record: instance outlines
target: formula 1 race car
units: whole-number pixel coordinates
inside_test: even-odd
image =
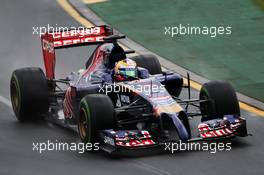
[[[45,73],[39,68],[24,68],[15,70],[12,75],[10,86],[11,99],[14,112],[18,120],[22,122],[32,120],[40,115],[71,128],[77,128],[82,142],[87,143],[99,143],[101,149],[109,153],[116,153],[124,151],[142,150],[160,147],[165,143],[182,141],[186,142],[232,138],[236,136],[247,136],[246,120],[240,116],[239,105],[235,91],[227,81],[211,81],[203,85],[200,91],[200,98],[183,100],[179,98],[182,88],[187,88],[190,98],[190,81],[188,76],[186,85],[184,85],[182,76],[172,71],[163,71],[158,59],[152,55],[139,55],[128,58],[137,64],[137,76],[128,73],[125,79],[120,79],[120,75],[112,74],[118,62],[128,59],[126,55],[135,52],[130,50],[126,51],[116,41],[125,37],[114,35],[110,27],[104,25],[77,31],[62,31],[55,33],[48,32],[41,37],[42,48],[45,66]],[[98,46],[84,65],[85,70],[71,73],[62,79],[55,79],[55,50],[62,48],[94,45]],[[189,117],[201,116],[201,122],[198,126],[199,134],[198,138],[192,138],[189,122]],[[189,106],[196,107],[200,112],[189,112]],[[63,89],[60,84],[68,85]]]

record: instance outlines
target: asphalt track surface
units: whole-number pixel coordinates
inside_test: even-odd
[[[263,160],[264,154],[263,150],[264,144],[263,138],[264,130],[264,119],[253,114],[242,111],[242,115],[247,119],[249,131],[254,136],[245,138],[240,138],[233,141],[231,151],[224,151],[214,154],[204,151],[178,152],[173,154],[167,154],[130,158],[110,159],[103,152],[79,154],[77,152],[65,151],[45,152],[41,154],[32,150],[32,142],[45,142],[48,140],[66,142],[75,142],[79,141],[78,136],[74,133],[47,122],[28,123],[22,124],[17,122],[11,108],[1,100],[0,107],[0,174],[22,175],[27,174],[88,174],[94,175],[99,174],[138,174],[136,175],[145,174],[195,174],[199,175],[214,174],[262,174],[264,170],[263,166],[264,162]],[[12,70],[22,67],[43,65],[39,37],[33,34],[32,26],[59,25],[79,26],[79,24],[75,21],[58,5],[56,1],[51,0],[33,1],[35,0],[14,1],[2,0],[0,7],[0,21],[1,25],[0,34],[0,96],[9,99],[9,83]],[[82,49],[80,50],[68,50],[66,54],[60,53],[62,60],[57,63],[58,67],[57,71],[58,75],[62,76],[68,71],[77,70],[77,68],[83,66],[83,59],[91,50]],[[190,121],[194,128],[197,124],[199,119],[194,119]],[[198,93],[194,91],[194,97]]]

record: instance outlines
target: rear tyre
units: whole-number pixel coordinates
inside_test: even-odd
[[[39,68],[31,67],[33,68],[24,68],[15,70],[12,74],[10,85],[10,95],[13,109],[16,116],[19,121],[25,121],[35,119],[40,115],[44,113],[48,112],[49,104],[49,95],[47,81],[43,71]]]
[[[81,100],[80,105],[80,109],[78,127],[80,137],[83,143],[94,143],[99,141],[98,131],[100,130],[109,129],[114,129],[115,124],[114,115],[114,108],[113,104],[111,100],[108,96],[101,94],[91,94],[87,95]]]
[[[203,122],[209,120],[220,118],[223,118],[224,115],[229,115],[227,114],[236,115],[240,115],[240,111],[239,104],[235,91],[231,85],[228,82],[224,81],[211,81],[209,82],[204,84],[201,89],[200,92],[200,100],[208,100],[208,102],[201,102],[200,105],[201,112],[202,116],[201,121]]]
[[[162,74],[162,71],[161,66],[159,61],[155,55],[147,54],[145,55],[140,55],[132,57],[130,58],[135,61],[139,67],[142,67],[147,69],[151,75],[160,74]]]

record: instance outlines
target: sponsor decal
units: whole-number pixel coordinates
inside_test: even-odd
[[[44,39],[43,38],[42,43],[43,50],[48,51],[50,53],[54,53],[54,48],[53,43],[48,41]]]
[[[104,139],[104,143],[109,144],[113,146],[115,146],[115,142],[114,139],[107,136],[105,136]]]

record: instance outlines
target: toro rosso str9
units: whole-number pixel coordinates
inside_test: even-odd
[[[99,26],[78,31],[61,31],[57,33],[47,33],[41,36],[41,40],[45,69],[45,74],[40,68],[30,67],[15,70],[12,75],[10,85],[11,100],[14,112],[18,120],[22,122],[32,120],[41,116],[47,118],[71,128],[77,128],[82,142],[87,143],[99,143],[101,149],[110,153],[116,153],[124,151],[142,150],[160,147],[166,143],[182,141],[186,142],[233,138],[237,136],[247,136],[246,120],[240,116],[239,105],[235,91],[227,81],[211,81],[203,84],[198,99],[179,99],[182,88],[187,88],[190,97],[190,83],[188,73],[186,86],[181,75],[171,71],[162,71],[159,61],[154,55],[140,55],[127,57],[127,55],[135,52],[131,50],[125,51],[116,41],[125,37],[114,35],[112,29],[107,26]],[[55,79],[55,53],[57,49],[80,46],[84,46],[97,45],[93,53],[80,71],[70,73],[62,79]],[[189,118],[201,115],[201,122],[197,128],[199,135],[192,139],[189,123]],[[189,106],[197,108],[196,112],[190,112]]]

